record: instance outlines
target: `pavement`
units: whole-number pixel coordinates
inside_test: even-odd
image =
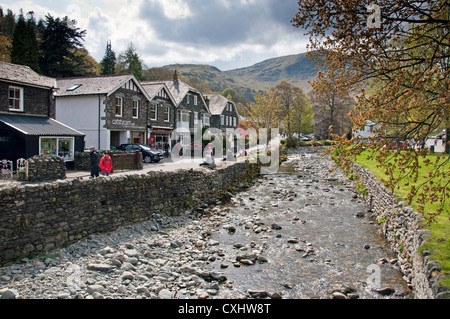
[[[109,176],[114,176],[136,174],[145,174],[150,171],[174,171],[180,169],[207,169],[199,165],[204,162],[205,159],[199,158],[197,159],[181,159],[177,160],[167,159],[163,159],[157,163],[144,163],[143,169],[137,170],[131,170],[115,171]],[[91,176],[89,171],[68,170],[66,172],[66,178],[74,178],[87,179]],[[219,167],[232,164],[232,162],[224,162],[216,159],[215,164]]]

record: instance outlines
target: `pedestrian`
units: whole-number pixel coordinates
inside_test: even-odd
[[[169,158],[169,150],[170,146],[168,142],[166,141],[164,145],[165,154],[165,158]]]
[[[112,159],[110,156],[109,151],[105,151],[104,156],[101,158],[100,163],[99,165],[103,176],[109,176],[110,172],[111,173],[113,165],[112,163]]]
[[[96,151],[94,146],[91,146],[90,149],[90,162],[91,174],[91,178],[94,178],[99,176],[99,157],[97,151]]]

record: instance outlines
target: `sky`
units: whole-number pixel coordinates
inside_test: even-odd
[[[17,15],[21,8],[25,14],[30,11],[34,12],[37,20],[50,13],[54,17],[68,17],[77,21],[77,27],[87,31],[84,46],[98,63],[103,58],[108,39],[117,57],[132,42],[145,65],[149,67],[157,67],[170,64],[185,63],[213,65],[223,71],[249,66],[270,58],[306,52],[307,39],[303,35],[302,31],[293,27],[290,21],[298,10],[298,0],[128,0],[124,1],[114,0],[75,0],[71,1],[59,0],[23,0],[0,0],[0,5],[4,11],[9,8]]]

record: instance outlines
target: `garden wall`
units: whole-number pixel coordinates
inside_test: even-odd
[[[111,231],[123,226],[147,220],[155,213],[173,216],[179,214],[187,209],[197,207],[210,201],[214,202],[238,183],[251,179],[259,174],[259,165],[246,162],[241,162],[218,169],[178,170],[174,172],[150,172],[146,174],[136,174],[104,177],[96,179],[68,179],[30,184],[13,184],[0,189],[0,266],[13,262],[21,257],[38,254],[79,241],[91,234]]]
[[[404,278],[412,287],[416,298],[421,299],[428,299],[441,298],[445,296],[448,298],[449,292],[442,289],[437,283],[440,277],[436,275],[440,269],[437,263],[429,259],[430,251],[419,252],[419,247],[424,243],[429,232],[420,227],[421,215],[396,197],[394,193],[390,191],[375,178],[370,171],[355,163],[353,170],[355,174],[359,176],[359,182],[363,184],[368,192],[364,196],[365,200],[370,204],[373,214],[381,228],[385,237],[390,244],[392,249],[397,253]]]

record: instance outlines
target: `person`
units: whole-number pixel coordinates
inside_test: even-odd
[[[103,176],[109,176],[110,172],[111,173],[113,165],[112,164],[112,159],[110,156],[109,151],[106,151],[100,161],[100,163],[99,165]]]
[[[91,146],[90,149],[90,162],[91,174],[91,178],[94,178],[99,176],[99,157],[97,152],[96,151],[94,146]]]
[[[169,148],[170,146],[168,142],[166,141],[164,145],[165,154],[165,158],[169,158]]]

